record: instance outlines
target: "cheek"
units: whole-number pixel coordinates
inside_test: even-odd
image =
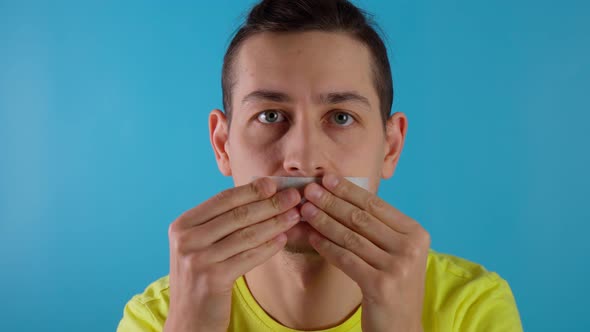
[[[259,124],[252,124],[246,127],[241,134],[241,140],[246,144],[256,149],[261,146],[264,147],[271,145],[281,139],[281,138],[289,129],[289,124],[286,123],[282,124],[278,124],[270,126],[266,126]]]
[[[233,164],[240,167],[244,167],[248,165],[257,166],[261,164],[267,164],[279,154],[276,153],[277,147],[276,140],[272,133],[256,130],[246,130],[233,137],[230,137],[230,154]]]
[[[365,131],[364,135],[357,137],[350,136],[345,138],[341,138],[334,146],[335,159],[340,161],[343,165],[345,164],[357,173],[360,172],[367,175],[375,173],[377,169],[379,169],[383,160],[383,140],[375,135],[368,135]]]
[[[365,158],[374,154],[375,150],[375,138],[370,135],[366,130],[359,129],[357,130],[353,130],[340,132],[336,131],[329,134],[329,141],[331,144],[339,153],[350,156],[356,156]]]

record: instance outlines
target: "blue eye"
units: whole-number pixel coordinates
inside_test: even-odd
[[[351,125],[354,121],[354,119],[350,114],[342,112],[337,112],[332,115],[332,116],[334,120],[338,125],[346,127],[347,126]]]
[[[269,111],[264,111],[259,114],[257,118],[260,122],[269,124],[270,123],[274,123],[281,122],[285,120],[285,118],[283,114],[277,111],[271,110],[267,110]]]

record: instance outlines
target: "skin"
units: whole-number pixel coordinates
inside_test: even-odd
[[[342,323],[363,304],[362,331],[390,331],[394,328],[406,331],[421,331],[421,315],[427,252],[430,245],[429,235],[418,223],[376,196],[380,180],[392,177],[400,157],[407,131],[407,117],[399,111],[388,119],[384,130],[371,71],[371,57],[367,47],[344,33],[311,31],[299,33],[259,33],[247,39],[239,50],[234,67],[236,80],[233,90],[231,128],[222,110],[214,109],[209,116],[210,140],[222,175],[232,176],[236,187],[250,183],[253,176],[300,176],[323,177],[322,185],[310,184],[300,194],[309,201],[297,209],[308,223],[300,222],[286,231],[287,241],[283,249],[244,275],[252,295],[268,314],[283,325],[296,329],[326,329]],[[369,187],[367,191],[344,180],[343,176],[369,177]],[[330,93],[356,95],[362,98],[328,98]],[[330,179],[340,180],[336,187],[329,186]]]

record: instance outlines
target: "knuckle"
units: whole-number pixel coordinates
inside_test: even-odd
[[[279,199],[278,195],[274,195],[270,198],[270,202],[274,209],[276,210],[280,210],[281,208],[280,200]]]
[[[408,264],[407,264],[406,260],[402,259],[400,259],[395,262],[392,267],[393,273],[396,278],[406,279],[411,276],[410,275],[410,269]]]
[[[420,257],[427,251],[430,246],[431,240],[430,235],[427,231],[420,227],[414,234],[407,242],[405,247],[404,254],[409,257],[414,258]]]
[[[413,245],[409,245],[408,247],[407,256],[413,258],[418,257],[420,256],[422,252],[422,247],[415,243]]]
[[[190,270],[194,271],[203,269],[206,266],[204,254],[201,252],[194,252],[185,256],[186,258],[186,263],[190,269]]]
[[[334,206],[336,201],[333,195],[328,193],[325,193],[321,196],[323,196],[323,205],[328,209],[334,208],[336,206]]]
[[[269,240],[264,243],[255,250],[256,254],[259,255],[267,253],[269,251],[274,250],[277,246],[277,244],[278,242],[271,240]]]
[[[325,227],[328,223],[328,219],[327,215],[320,211],[313,219],[313,222],[319,227]]]
[[[183,252],[184,248],[184,244],[182,240],[183,236],[183,234],[180,230],[178,225],[174,223],[173,223],[169,226],[168,231],[168,235],[169,239],[170,249],[176,253],[179,253]]]
[[[418,241],[414,240],[409,240],[411,241],[407,241],[403,251],[404,256],[411,259],[415,258],[420,257],[423,251],[421,244]]]
[[[168,236],[170,240],[171,240],[176,237],[176,235],[178,232],[179,231],[178,220],[171,223],[170,224],[168,228]]]
[[[255,256],[256,254],[256,250],[248,250],[246,251],[241,253],[240,256],[241,260],[249,260]]]
[[[351,221],[352,225],[355,229],[361,230],[367,228],[370,222],[370,217],[368,213],[366,211],[358,209],[355,209],[352,213],[351,217]]]
[[[189,255],[191,251],[190,244],[190,234],[189,232],[185,232],[177,235],[175,241],[175,249],[178,254],[183,255]]]
[[[260,198],[264,198],[266,195],[266,187],[265,182],[262,178],[262,180],[251,182],[249,186],[250,191],[254,194],[255,197]]]
[[[282,229],[286,227],[289,227],[290,222],[289,224],[287,217],[283,214],[283,215],[276,216],[272,218],[269,222],[271,223],[274,228],[278,229]]]
[[[245,261],[257,259],[256,258],[265,252],[271,247],[271,243],[267,243],[249,250],[245,251],[240,254],[240,260],[245,260]]]
[[[245,228],[247,229],[240,230],[239,233],[239,238],[243,241],[244,241],[251,246],[256,244],[257,233],[253,229],[249,228]]]
[[[345,249],[346,248],[353,251],[358,249],[362,246],[362,242],[361,238],[357,233],[350,231],[349,231],[345,233],[343,239]]]
[[[409,225],[409,228],[412,233],[420,234],[425,231],[425,230],[419,222],[411,218],[407,217],[406,216],[406,220]]]
[[[225,190],[220,192],[213,196],[213,200],[214,200],[218,203],[224,202],[228,200],[230,200],[231,194],[231,189],[227,190]]]
[[[170,245],[171,255],[174,255],[182,257],[187,253],[187,249],[185,244],[184,243],[180,241],[178,237],[176,237],[176,238],[170,241]]]
[[[423,229],[420,233],[421,234],[420,239],[421,246],[424,248],[429,248],[431,244],[431,237],[429,232]]]
[[[422,231],[422,227],[418,222],[413,219],[408,217],[403,217],[404,221],[408,226],[408,230],[412,233],[419,233]]]
[[[370,196],[367,201],[367,204],[365,204],[369,207],[370,211],[377,211],[382,209],[385,207],[385,203],[379,198],[374,196]]]
[[[240,223],[245,223],[248,217],[249,213],[249,209],[247,205],[242,205],[231,210],[232,216],[234,220]]]
[[[341,182],[335,189],[339,196],[347,196],[349,193],[351,188],[350,187],[348,184],[349,183],[343,183]]]
[[[168,235],[171,236],[176,233],[182,232],[183,228],[186,228],[187,225],[189,225],[192,219],[195,218],[195,209],[190,209],[183,212],[171,223],[170,224],[168,230]]]
[[[353,256],[345,253],[338,255],[338,260],[342,266],[350,267],[351,266],[355,263],[354,262]]]

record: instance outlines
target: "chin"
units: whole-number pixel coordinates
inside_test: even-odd
[[[299,222],[297,225],[293,226],[290,230],[286,232],[287,237],[287,241],[286,245],[283,250],[286,252],[294,254],[301,254],[319,256],[319,254],[313,247],[309,242],[309,235],[312,231],[312,227],[306,222]]]

